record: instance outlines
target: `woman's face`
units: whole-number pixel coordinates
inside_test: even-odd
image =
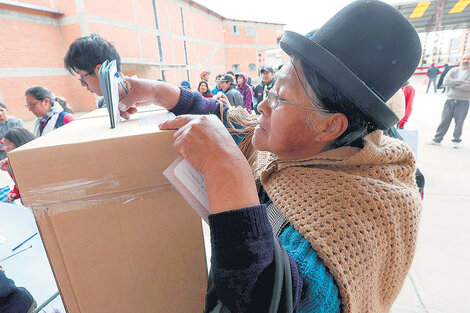
[[[5,150],[7,153],[11,151],[16,148],[15,144],[8,140],[9,139],[4,138],[3,141],[4,142]]]
[[[275,154],[281,159],[287,160],[308,158],[320,152],[324,147],[324,143],[320,143],[315,140],[316,133],[316,126],[320,120],[319,113],[314,109],[301,108],[290,104],[280,103],[276,108],[272,108],[269,102],[268,97],[259,104],[258,109],[261,115],[258,120],[258,125],[256,126],[252,142],[257,149],[264,151],[269,151]],[[278,73],[274,87],[277,91],[281,100],[297,104],[314,108],[302,87],[291,62],[287,62]],[[312,120],[314,122],[309,126],[306,121],[306,114],[313,114]]]
[[[49,111],[51,107],[50,101],[47,98],[42,101],[39,100],[30,95],[26,95],[25,97],[26,101],[26,105],[31,112],[37,117],[41,117]]]
[[[0,121],[6,121],[7,119],[7,109],[6,109],[2,107],[0,107]]]
[[[244,77],[242,75],[238,75],[240,76],[237,76],[237,82],[238,86],[242,86],[244,82]]]
[[[202,94],[206,93],[208,89],[206,84],[202,83],[199,88],[200,93]]]

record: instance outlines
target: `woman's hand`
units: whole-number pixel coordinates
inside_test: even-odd
[[[202,173],[205,174],[211,170],[213,166],[218,167],[217,163],[222,160],[237,159],[243,156],[227,130],[215,115],[182,115],[160,124],[160,129],[165,130],[176,129],[174,136],[174,148],[179,153],[196,169]]]
[[[214,115],[183,115],[161,124],[160,129],[164,130],[177,129],[174,135],[174,149],[179,153],[197,170],[204,174],[209,198],[211,213],[216,213],[255,205],[259,205],[256,188],[251,168],[244,156],[221,121]]]
[[[0,160],[0,169],[6,171],[8,171],[10,168],[10,166],[8,158],[4,158],[6,159]]]
[[[7,201],[9,203],[13,202],[17,196],[17,194],[12,192],[10,192],[7,196],[6,202]]]
[[[180,93],[180,89],[173,85],[158,81],[143,79],[132,77],[124,77],[122,81],[123,87],[120,83],[119,88],[119,94],[120,100],[119,107],[121,116],[126,119],[129,119],[131,114],[138,112],[136,107],[154,104],[159,105],[170,110],[175,106],[179,99]]]

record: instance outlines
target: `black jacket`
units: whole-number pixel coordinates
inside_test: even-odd
[[[237,88],[235,84],[231,84],[229,88],[225,91],[225,93],[231,105],[235,107],[239,106],[244,107],[244,103],[242,95],[240,93]]]
[[[36,308],[36,303],[32,296],[26,289],[21,287],[17,287],[14,282],[6,277],[4,272],[0,270],[0,312],[5,313],[23,313],[32,312],[32,309]]]
[[[441,86],[443,85],[443,81],[446,75],[449,71],[449,70],[453,68],[455,66],[446,66],[441,75],[438,82],[437,88],[440,89],[445,87]]]
[[[259,113],[257,109],[258,104],[264,99],[264,92],[265,86],[267,91],[268,91],[273,87],[275,83],[275,80],[274,77],[270,83],[266,85],[263,81],[254,88],[253,99],[253,107],[255,110],[258,115]]]
[[[440,72],[438,68],[433,66],[430,68],[429,68],[426,75],[430,77],[431,78],[436,78],[437,76]]]

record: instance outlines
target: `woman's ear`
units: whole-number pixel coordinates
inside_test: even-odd
[[[348,119],[344,114],[340,113],[335,113],[328,118],[323,119],[320,131],[316,137],[317,142],[327,142],[332,141],[336,139],[344,133],[348,126]]]
[[[50,105],[52,108],[53,104],[53,102],[52,104],[48,98],[44,98],[44,100],[43,100],[46,106]]]

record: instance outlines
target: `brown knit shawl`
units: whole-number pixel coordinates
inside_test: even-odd
[[[261,173],[261,182],[272,201],[294,227],[307,240],[322,259],[334,277],[342,296],[342,311],[347,313],[382,312],[389,312],[394,301],[403,285],[415,252],[421,208],[421,200],[415,180],[415,161],[411,150],[404,142],[384,136],[378,130],[366,136],[364,148],[343,147],[321,153],[310,159],[293,161],[281,161],[271,155],[266,157],[266,153],[254,153],[247,140],[251,140],[252,128],[243,130],[249,134],[239,146],[248,158],[259,166],[265,164]],[[252,157],[253,153],[258,156],[257,160]],[[236,120],[239,126],[241,120]]]

